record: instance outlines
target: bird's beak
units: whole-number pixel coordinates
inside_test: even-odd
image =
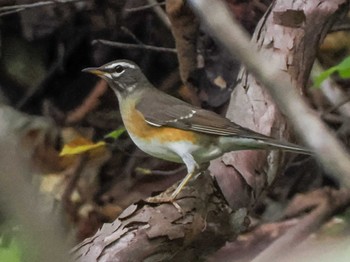
[[[84,72],[85,72],[97,75],[98,76],[102,76],[106,73],[102,70],[100,69],[102,68],[94,67],[89,67],[91,68],[86,68],[81,71]]]

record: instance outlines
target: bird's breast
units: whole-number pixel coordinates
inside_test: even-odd
[[[129,100],[128,104],[120,104],[121,113],[125,127],[134,143],[143,151],[153,156],[174,162],[183,162],[181,156],[190,153],[198,163],[206,162],[220,155],[222,151],[218,147],[216,136],[204,134],[188,130],[184,130],[172,127],[163,126],[159,127],[153,126],[147,123],[142,113],[135,108],[136,101]]]
[[[130,135],[146,141],[150,141],[156,139],[161,143],[170,142],[174,142],[184,140],[193,143],[197,143],[197,137],[194,132],[171,127],[167,127],[163,126],[159,127],[153,126],[147,123],[142,113],[135,108],[135,102],[132,102],[127,105],[121,105],[121,112],[123,120],[125,127]]]

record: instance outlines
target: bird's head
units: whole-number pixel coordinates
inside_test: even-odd
[[[87,68],[81,71],[94,74],[102,78],[107,81],[110,86],[118,96],[124,96],[134,92],[142,87],[146,86],[148,82],[146,78],[143,74],[140,68],[136,64],[131,61],[125,60],[115,60],[99,67]]]

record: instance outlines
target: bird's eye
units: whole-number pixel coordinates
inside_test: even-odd
[[[121,65],[117,65],[114,69],[116,73],[121,73],[125,70],[124,69]]]

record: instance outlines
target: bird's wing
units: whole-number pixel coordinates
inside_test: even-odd
[[[208,134],[227,136],[235,136],[265,140],[271,140],[271,138],[242,127],[232,122],[228,119],[213,112],[196,107],[176,98],[162,93],[162,96],[156,95],[152,96],[149,92],[148,98],[144,97],[137,103],[136,108],[144,117],[147,123],[154,126],[164,126],[173,127],[185,130],[190,130]]]

